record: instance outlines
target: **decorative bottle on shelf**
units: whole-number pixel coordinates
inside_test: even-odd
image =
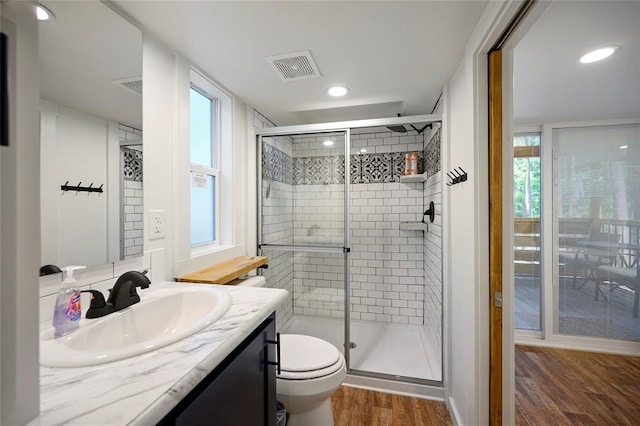
[[[405,164],[404,175],[414,175],[418,174],[418,164],[419,154],[416,152],[410,152],[405,154]]]
[[[81,315],[81,294],[79,289],[73,276],[73,271],[79,269],[85,268],[85,266],[69,266],[62,269],[65,276],[58,294],[54,310],[53,323],[55,337],[63,336],[72,332],[78,329]]]

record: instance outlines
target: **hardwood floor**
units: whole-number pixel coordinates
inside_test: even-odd
[[[625,356],[518,345],[516,351],[515,391],[516,395],[516,425],[640,425],[640,357]]]
[[[579,425],[607,426],[640,425],[640,356],[626,356],[517,345],[516,349],[515,376],[516,425],[525,426],[556,425],[560,426]],[[341,386],[332,398],[335,426],[399,426],[452,425],[444,402],[407,397]]]
[[[345,386],[341,386],[332,397],[333,410],[335,426],[407,426],[448,425],[452,424],[444,402],[402,396],[360,389]]]

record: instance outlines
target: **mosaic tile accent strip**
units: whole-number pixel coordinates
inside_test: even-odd
[[[294,185],[340,184],[344,184],[344,156],[340,155],[332,156],[301,157],[292,158],[271,145],[264,144],[262,163],[263,178]],[[404,160],[407,152],[392,152],[388,153],[364,154],[351,155],[350,175],[352,184],[388,183],[399,182],[404,172]],[[421,173],[424,169],[424,152],[420,152],[418,168]],[[437,151],[439,161],[439,147]]]
[[[142,151],[122,147],[123,155],[123,176],[124,180],[130,181],[143,182],[143,155]]]
[[[425,171],[427,175],[427,178],[432,176],[441,170],[441,159],[440,155],[441,145],[441,129],[438,129],[433,136],[430,141],[426,144],[424,154],[423,152],[423,157],[425,160]]]
[[[399,182],[404,172],[404,160],[406,152],[393,152],[389,153],[367,154],[356,154],[351,156],[350,173],[352,184],[384,183]],[[293,173],[294,179],[293,184],[298,185],[329,184],[344,184],[344,156],[323,156],[321,157],[295,157],[293,163]],[[419,169],[422,170],[422,157],[419,161]]]
[[[287,154],[268,144],[264,143],[263,145],[262,166],[262,174],[263,178],[288,184],[293,184],[294,174],[292,158]]]

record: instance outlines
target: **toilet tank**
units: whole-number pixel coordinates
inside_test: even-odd
[[[252,276],[244,279],[239,278],[232,281],[227,285],[233,285],[251,287],[265,287],[266,279],[262,276]]]

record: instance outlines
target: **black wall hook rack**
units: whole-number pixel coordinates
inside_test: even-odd
[[[458,168],[454,168],[451,172],[447,172],[447,176],[451,179],[451,182],[446,182],[447,186],[451,186],[459,183],[467,181],[468,177],[467,172],[466,172],[460,167],[456,167]],[[457,170],[459,169],[460,171]]]
[[[84,186],[85,187],[81,186],[82,182],[79,182],[77,186],[68,185],[69,181],[68,181],[63,185],[61,185],[61,190],[64,191],[88,192],[95,192],[102,193],[103,191],[103,185],[100,185],[100,187],[93,187],[93,183],[91,183],[88,187]]]

